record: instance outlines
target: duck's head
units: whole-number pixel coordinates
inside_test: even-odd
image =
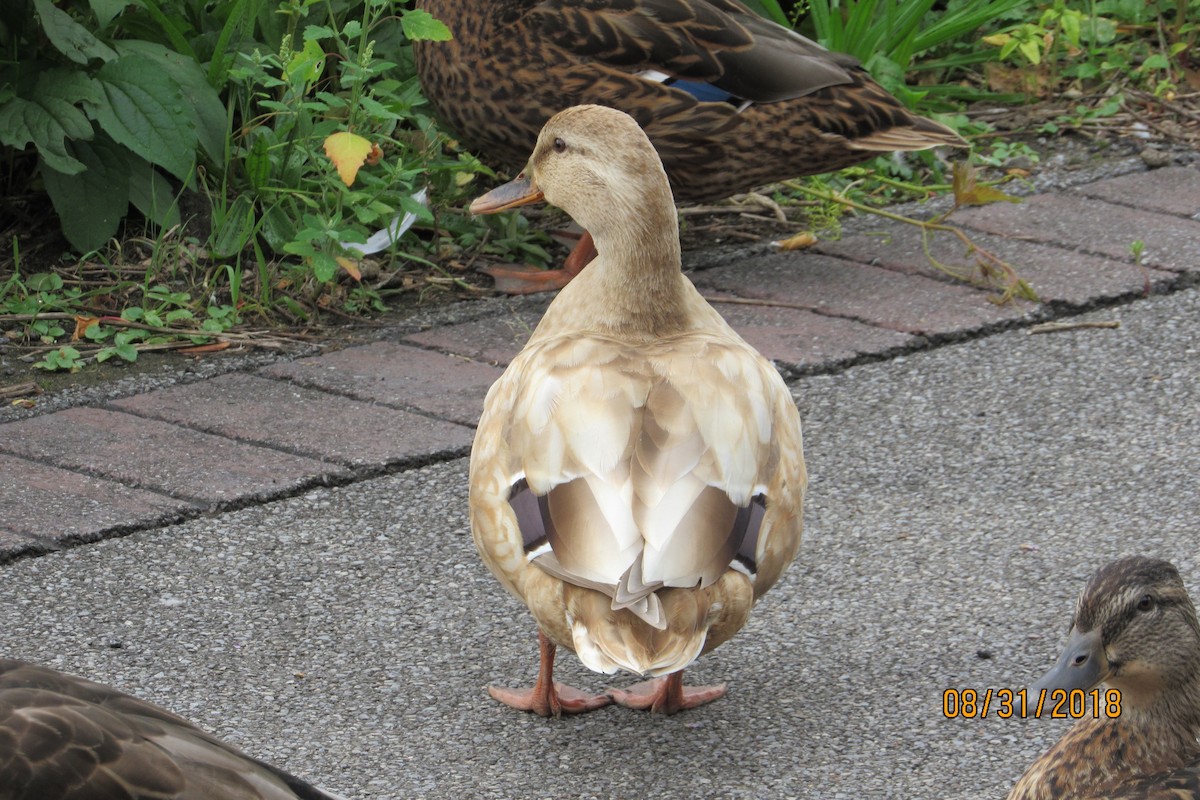
[[[473,214],[494,213],[543,200],[562,209],[599,241],[609,236],[609,232],[652,214],[656,225],[663,210],[668,209],[672,221],[675,215],[669,184],[659,156],[638,124],[624,112],[598,105],[583,105],[569,108],[553,116],[543,128],[527,166],[516,179],[475,200],[470,209]]]
[[[1134,556],[1112,561],[1093,576],[1079,597],[1067,645],[1053,668],[1030,690],[1034,697],[1041,689],[1089,689],[1102,683],[1121,692],[1122,709],[1144,708],[1174,694],[1184,683],[1196,681],[1200,675],[1200,627],[1193,604],[1175,567],[1166,561]]]

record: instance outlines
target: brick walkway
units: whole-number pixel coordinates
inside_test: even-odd
[[[544,306],[531,311],[492,314],[471,322],[448,324],[374,343],[116,400],[100,407],[78,407],[0,425],[0,562],[294,494],[315,485],[345,482],[467,454],[484,393],[524,342]],[[1173,167],[1127,175],[956,214],[954,221],[1019,269],[1043,300],[995,306],[983,291],[950,281],[927,265],[916,229],[890,222],[808,252],[763,255],[698,271],[692,278],[711,297],[770,298],[777,306],[720,304],[718,308],[740,332],[791,377],[844,367],[864,358],[883,358],[929,346],[1043,320],[1101,303],[1136,300],[1148,285],[1160,293],[1194,285],[1200,277],[1200,168]],[[934,242],[933,256],[952,263],[962,261],[962,246],[948,237]],[[1145,242],[1144,267],[1133,266],[1128,246],[1136,239]]]

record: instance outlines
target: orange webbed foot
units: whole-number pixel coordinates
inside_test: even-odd
[[[672,714],[680,710],[693,708],[713,701],[725,695],[727,688],[726,684],[690,687],[684,687],[682,683],[682,671],[667,676],[641,682],[625,689],[609,689],[608,694],[616,704],[639,710],[649,710],[656,713]]]
[[[513,708],[534,713],[544,717],[584,713],[609,705],[613,700],[606,694],[592,695],[559,682],[554,682],[549,689],[536,685],[527,689],[514,689],[492,686],[488,687],[489,694],[498,701]]]

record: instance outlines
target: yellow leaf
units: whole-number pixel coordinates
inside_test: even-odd
[[[1006,33],[999,33],[983,37],[982,41],[990,45],[997,46],[1002,46],[1008,43],[1012,37]]]
[[[961,207],[976,205],[984,205],[1001,201],[1016,203],[1023,202],[1019,199],[991,187],[978,185],[976,181],[976,173],[973,167],[962,162],[955,162],[953,166],[953,190],[956,206]]]
[[[804,249],[816,244],[817,240],[816,236],[810,232],[801,232],[789,238],[776,242],[775,246],[782,250],[787,251]]]
[[[334,259],[352,278],[358,282],[362,280],[361,272],[356,262],[344,257],[339,256]]]
[[[370,141],[363,137],[347,131],[331,134],[325,141],[324,146],[325,152],[335,166],[342,181],[348,186],[352,185],[359,170],[373,149]]]

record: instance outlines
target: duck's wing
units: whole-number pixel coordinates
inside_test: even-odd
[[[774,102],[804,96],[829,86],[852,83],[850,71],[858,66],[856,58],[831,52],[813,41],[757,15],[735,0],[546,0],[530,9],[527,19],[555,44],[579,57],[635,71],[659,71],[671,77],[710,85],[741,101]]]
[[[0,796],[52,800],[305,800],[342,800],[267,764],[250,757],[161,708],[103,685],[16,660],[0,660],[0,787],[20,787],[21,791]]]

